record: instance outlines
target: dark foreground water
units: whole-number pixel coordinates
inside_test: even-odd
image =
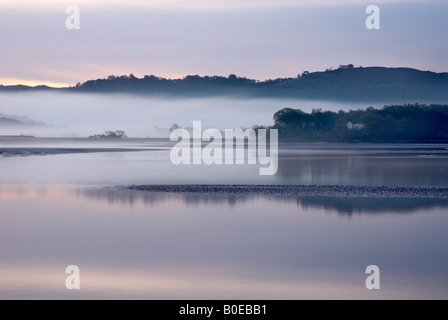
[[[296,145],[280,151],[279,173],[272,177],[259,177],[257,166],[197,166],[175,167],[167,159],[168,151],[111,152],[18,157],[14,156],[0,158],[0,298],[71,298],[242,299],[358,298],[376,299],[433,298],[448,299],[448,199],[400,197],[289,196],[257,194],[188,193],[152,192],[121,189],[111,186],[131,184],[283,184],[367,186],[423,186],[448,187],[448,164],[445,146],[339,146]],[[365,268],[376,264],[381,270],[381,290],[367,290]],[[77,265],[81,272],[81,289],[77,291],[66,290],[67,265]]]

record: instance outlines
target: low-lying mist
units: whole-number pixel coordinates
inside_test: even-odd
[[[183,127],[191,127],[194,120],[201,120],[204,127],[214,127],[218,129],[248,127],[255,125],[273,125],[272,117],[275,112],[286,107],[299,108],[305,111],[320,108],[331,111],[364,108],[371,106],[381,107],[370,103],[346,103],[326,101],[297,100],[283,99],[246,99],[225,97],[201,98],[168,98],[114,94],[77,94],[40,92],[42,93],[6,93],[0,94],[0,113],[14,117],[25,117],[43,125],[0,126],[0,135],[32,135],[40,137],[86,137],[112,130],[124,130],[129,137],[169,137],[169,128],[175,123]]]

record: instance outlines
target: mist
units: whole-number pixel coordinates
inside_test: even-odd
[[[365,103],[346,103],[323,101],[280,99],[201,98],[160,98],[119,94],[76,94],[39,92],[41,93],[0,94],[0,113],[12,117],[24,117],[45,125],[37,126],[0,127],[0,135],[33,135],[39,137],[85,137],[111,130],[124,130],[129,137],[169,137],[169,129],[174,123],[184,127],[191,127],[194,120],[201,120],[204,127],[212,127],[220,129],[231,128],[246,128],[256,125],[272,126],[274,113],[284,107],[299,108],[305,111],[320,108],[333,111],[365,108],[375,104]]]

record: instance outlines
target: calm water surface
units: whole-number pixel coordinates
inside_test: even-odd
[[[126,191],[106,186],[133,184],[203,183],[224,184],[311,184],[448,186],[448,160],[446,146],[398,146],[290,145],[280,151],[279,172],[273,177],[259,177],[257,166],[172,166],[168,159],[169,151],[158,145],[159,151],[124,152],[0,158],[0,298],[72,298],[234,299],[365,298],[379,299],[428,298],[448,299],[448,201],[428,199],[327,198],[323,197],[291,198],[233,195],[167,194]],[[81,291],[65,290],[65,267],[74,264],[81,269]],[[381,269],[381,290],[371,291],[365,289],[365,268],[373,263]],[[138,146],[149,147],[148,142]]]

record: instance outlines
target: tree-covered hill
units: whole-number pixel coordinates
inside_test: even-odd
[[[304,72],[293,78],[282,78],[260,81],[232,75],[227,77],[190,75],[180,79],[167,79],[152,75],[139,78],[133,75],[125,76],[110,76],[105,79],[90,80],[83,83],[79,83],[74,87],[58,89],[63,91],[101,93],[124,93],[169,96],[223,96],[228,95],[250,97],[272,97],[348,101],[406,102],[429,101],[443,103],[448,103],[448,73],[438,73],[407,68],[361,67],[356,68],[352,65],[344,65],[334,70],[328,69],[322,72]],[[16,86],[0,86],[0,92],[5,91],[53,90],[55,89],[43,86],[36,87]]]

